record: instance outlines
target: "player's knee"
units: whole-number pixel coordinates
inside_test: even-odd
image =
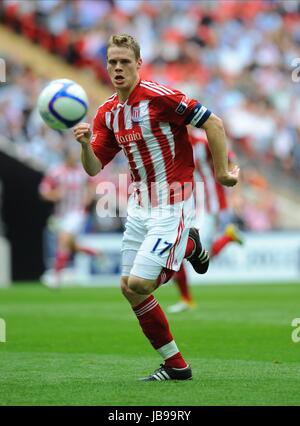
[[[130,291],[128,287],[128,277],[121,277],[121,280],[120,285],[122,294],[127,298],[130,292]]]
[[[144,295],[151,294],[155,288],[155,283],[154,281],[146,280],[142,278],[134,276],[130,276],[128,280],[128,289],[137,294]]]
[[[64,232],[60,234],[59,239],[59,243],[61,247],[67,249],[71,249],[74,244],[74,239],[73,235]]]

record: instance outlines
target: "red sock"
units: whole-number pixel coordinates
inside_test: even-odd
[[[165,284],[166,283],[172,278],[175,273],[175,271],[165,268],[163,268],[160,273],[157,279],[156,284],[157,285],[156,288],[157,288],[161,285]]]
[[[80,246],[77,246],[76,249],[76,251],[84,253],[91,256],[96,256],[98,253],[98,251],[94,249],[84,247]]]
[[[165,361],[164,365],[168,367],[175,368],[186,368],[187,366],[187,365],[182,356],[180,352],[178,352],[178,353],[165,360]]]
[[[219,254],[224,248],[228,243],[232,242],[232,238],[229,236],[223,235],[215,241],[214,242],[211,249],[211,256],[215,256]]]
[[[182,299],[186,300],[187,301],[192,301],[192,297],[190,291],[187,279],[187,276],[184,265],[182,264],[180,269],[179,270],[179,271],[174,274],[174,279],[177,285]]]
[[[141,327],[145,335],[152,345],[163,358],[165,360],[165,364],[169,367],[176,368],[185,368],[187,365],[179,351],[171,333],[167,319],[163,311],[154,296],[150,295],[147,299],[133,309],[139,321]]]
[[[184,258],[187,258],[191,256],[195,248],[195,243],[193,239],[189,237],[188,240],[187,244]]]
[[[68,261],[70,257],[70,251],[66,250],[59,250],[56,255],[55,263],[54,268],[56,273],[58,273],[64,268]]]

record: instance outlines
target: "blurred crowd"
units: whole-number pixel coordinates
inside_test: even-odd
[[[113,0],[1,0],[1,19],[8,25],[79,67],[91,67],[106,85],[106,41],[112,33],[130,33],[140,41],[143,60],[143,77],[175,87],[197,99],[223,118],[233,149],[250,160],[258,161],[267,166],[283,170],[288,175],[300,179],[300,74],[297,69],[300,64],[300,6],[297,0],[274,1],[270,0],[242,1],[221,0],[217,1]],[[47,129],[41,122],[35,108],[36,100],[41,88],[45,83],[30,70],[17,63],[8,63],[9,83],[0,89],[0,133],[13,142],[22,158],[45,167],[60,161],[61,147],[73,142],[70,132],[60,133]],[[276,208],[269,197],[260,194],[272,194],[264,178],[252,178],[250,171],[242,177],[258,196],[243,215],[246,226],[251,229],[265,229],[276,227]],[[239,215],[241,206],[245,206],[239,193],[231,202]],[[117,157],[117,166],[124,167],[123,160]]]
[[[140,41],[144,63],[143,76],[178,88],[193,97],[200,99],[210,108],[224,118],[228,133],[249,156],[259,156],[267,162],[272,162],[292,174],[300,175],[300,99],[300,87],[297,69],[300,61],[300,25],[300,8],[298,0],[258,0],[252,1],[228,0],[210,1],[143,0],[3,0],[3,19],[29,37],[78,65],[92,67],[105,81],[106,42],[111,33],[131,33]]]

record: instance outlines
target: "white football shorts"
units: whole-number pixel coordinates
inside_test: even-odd
[[[68,213],[60,217],[52,217],[50,225],[55,232],[63,232],[68,233],[73,235],[77,235],[83,231],[84,226],[86,219],[86,213],[81,211],[76,211],[74,212]]]
[[[203,246],[206,250],[211,251],[213,243],[224,231],[223,229],[226,224],[231,223],[228,219],[228,210],[224,210],[214,213],[205,213],[203,219],[199,224],[198,229],[199,227],[199,232],[201,241]]]
[[[122,276],[134,275],[146,279],[153,280],[157,278],[163,268],[178,271],[183,260],[186,248],[189,232],[189,228],[193,226],[195,214],[194,203],[193,194],[189,199],[176,204],[157,207],[147,210],[137,205],[132,195],[128,202],[128,214],[122,244]]]
[[[219,215],[217,214],[205,213],[204,216],[203,220],[199,227],[199,233],[201,241],[203,247],[210,252],[213,242],[217,235],[219,231]]]

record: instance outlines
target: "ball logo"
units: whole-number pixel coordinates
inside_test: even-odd
[[[6,324],[4,319],[0,318],[0,343],[5,343],[6,341]]]
[[[300,58],[294,58],[291,63],[292,66],[295,67],[296,67],[292,72],[292,81],[296,83],[299,83],[300,79]]]

